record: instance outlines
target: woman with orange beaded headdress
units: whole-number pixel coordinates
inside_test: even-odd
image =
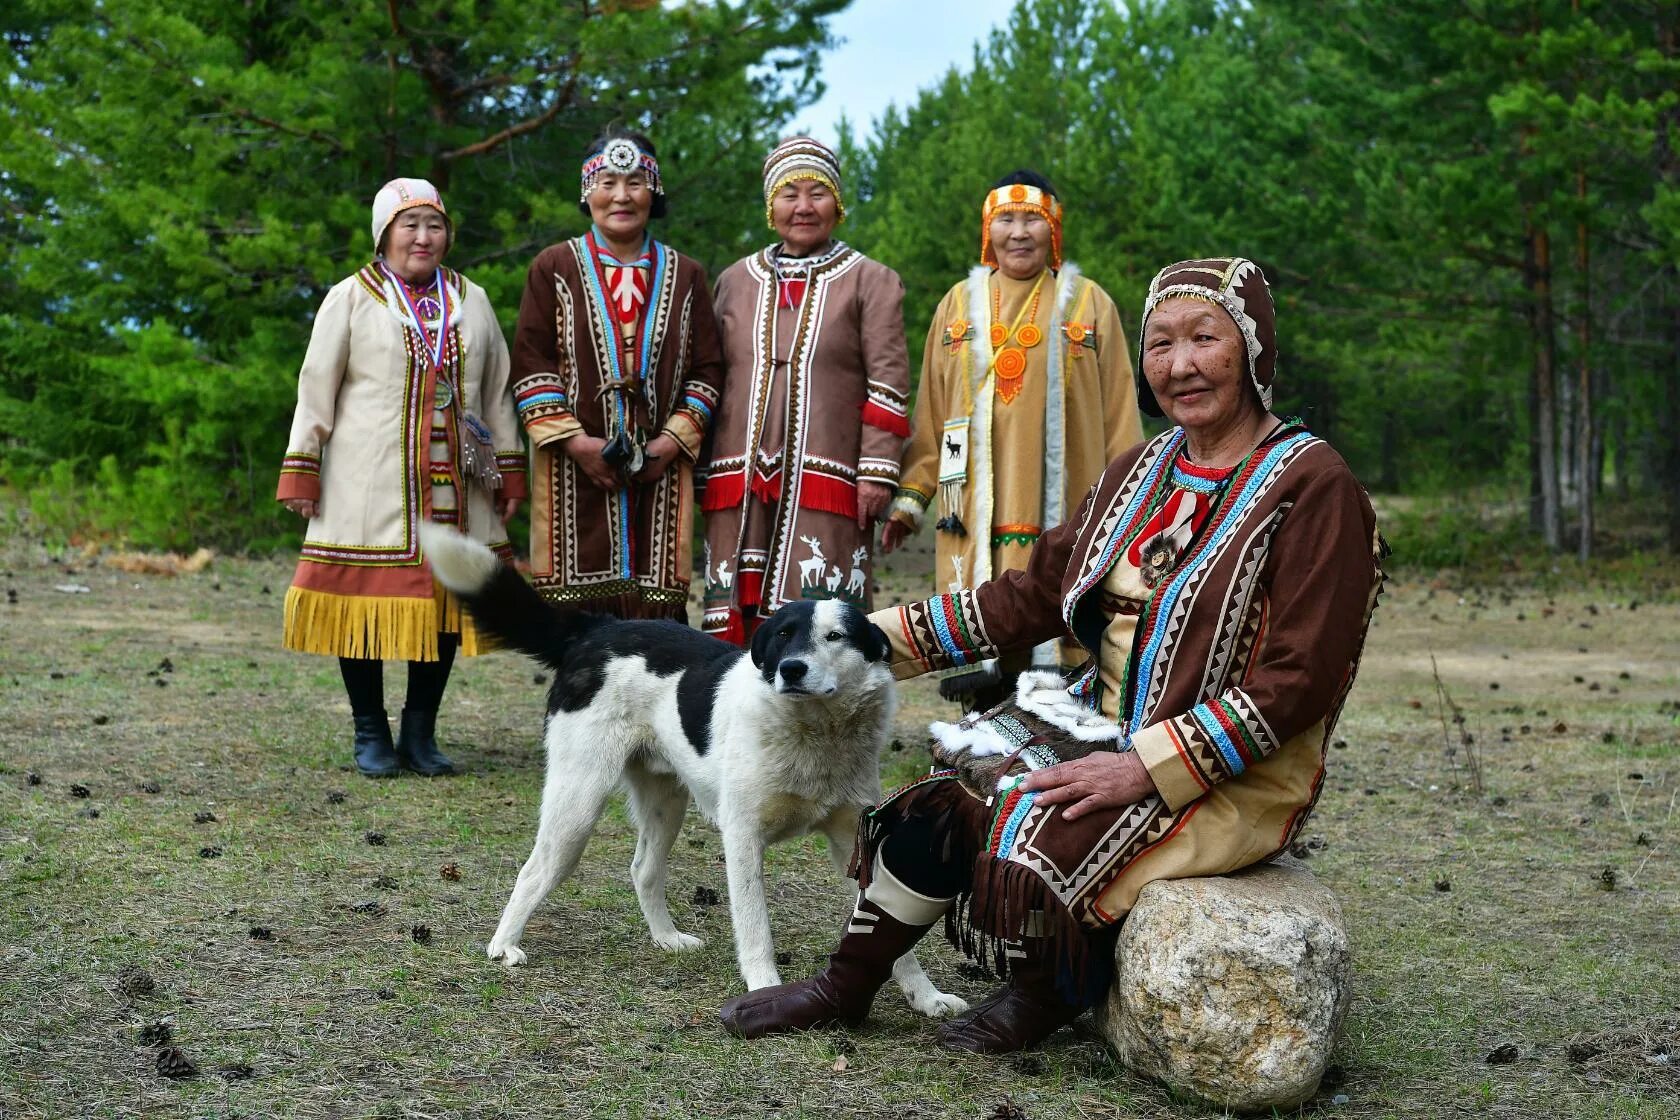
[[[1059,523],[1111,459],[1141,439],[1131,365],[1117,309],[1104,290],[1063,259],[1061,203],[1047,179],[1024,169],[1002,177],[981,206],[981,265],[948,292],[934,314],[925,345],[921,380],[903,472],[881,540],[889,552],[920,527],[929,508],[937,502],[935,590],[954,593],[1023,566],[1038,536]],[[1061,659],[1054,642],[1036,650],[969,668],[942,681],[942,692],[975,707],[988,707],[1012,691],[1010,679],[1030,664],[1056,668]]]

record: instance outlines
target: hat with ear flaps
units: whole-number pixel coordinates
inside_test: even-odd
[[[1193,298],[1217,304],[1231,317],[1244,338],[1248,372],[1263,408],[1271,408],[1277,361],[1274,303],[1266,278],[1258,265],[1244,257],[1191,259],[1167,266],[1155,276],[1149,288],[1138,334],[1139,357],[1134,370],[1140,411],[1155,418],[1165,415],[1143,373],[1143,346],[1150,316],[1159,304],[1171,298]]]
[[[372,207],[372,229],[375,251],[379,251],[385,233],[392,221],[404,210],[422,206],[434,208],[444,217],[448,246],[453,244],[454,229],[438,190],[426,179],[400,177],[387,182],[376,195]]]

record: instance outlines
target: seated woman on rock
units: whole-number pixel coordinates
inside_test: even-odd
[[[866,816],[853,864],[861,889],[847,932],[820,976],[738,996],[721,1010],[725,1027],[743,1037],[863,1020],[894,962],[943,916],[952,943],[1010,978],[1006,988],[939,1031],[942,1047],[1002,1053],[1032,1047],[1097,1001],[1110,980],[1113,937],[1143,886],[1152,880],[1222,874],[1268,858],[1290,844],[1320,793],[1327,742],[1353,678],[1381,581],[1379,538],[1368,497],[1332,447],[1269,411],[1277,359],[1274,305],[1263,273],[1247,259],[1181,261],[1159,272],[1150,287],[1141,324],[1137,390],[1141,410],[1175,426],[1112,462],[1086,497],[1078,515],[1039,539],[1027,567],[972,589],[877,613],[900,679],[974,662],[1071,634],[1091,655],[1070,685],[1054,674],[1026,675],[1014,700],[953,725],[933,724],[935,771],[893,794]]]

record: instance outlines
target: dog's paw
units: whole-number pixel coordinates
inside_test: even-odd
[[[930,1018],[945,1019],[960,1015],[969,1009],[968,1003],[960,997],[944,993],[930,987],[925,992],[907,993],[907,1000],[913,1010]]]
[[[651,935],[654,942],[660,948],[674,952],[686,952],[701,948],[704,944],[703,938],[673,930],[670,934],[655,934]]]
[[[500,960],[507,966],[512,967],[524,965],[527,959],[525,952],[514,944],[504,944],[494,941],[487,948],[487,956],[493,961]]]

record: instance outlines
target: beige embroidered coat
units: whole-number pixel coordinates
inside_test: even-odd
[[[298,399],[276,498],[307,498],[317,502],[285,606],[284,645],[290,649],[336,656],[435,660],[439,630],[461,633],[463,654],[480,653],[480,642],[453,599],[437,592],[418,545],[417,523],[434,517],[434,496],[447,487],[450,518],[466,533],[507,555],[510,546],[495,506],[500,499],[526,495],[525,459],[511,391],[507,345],[484,290],[453,270],[444,269],[453,307],[443,358],[448,377],[464,394],[466,408],[486,422],[493,435],[504,487],[494,496],[459,476],[453,405],[440,409],[437,376],[420,335],[406,320],[392,280],[371,264],[331,288],[319,309],[299,376]]]

